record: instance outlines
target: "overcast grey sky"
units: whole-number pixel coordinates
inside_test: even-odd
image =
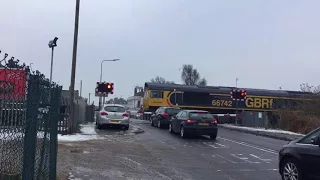
[[[192,64],[208,82],[208,85],[219,85],[234,86],[236,77],[239,78],[238,86],[245,87],[276,89],[280,88],[297,90],[303,81],[317,86],[319,77],[320,27],[319,23],[320,13],[319,9],[320,5],[319,0],[221,0],[90,0],[81,0],[78,52],[76,76],[76,88],[79,89],[81,79],[83,82],[83,95],[87,97],[89,92],[94,92],[95,84],[99,79],[101,60],[106,59],[121,58],[119,62],[104,62],[103,80],[115,82],[115,96],[127,97],[133,94],[133,85],[142,85],[157,75],[177,83],[181,83],[179,68],[186,63]],[[53,79],[66,89],[70,86],[75,0],[27,0],[0,0],[0,49],[14,56],[27,63],[33,63],[32,67],[49,76],[50,64],[50,50],[47,45],[49,40],[59,36],[58,45],[55,52]]]

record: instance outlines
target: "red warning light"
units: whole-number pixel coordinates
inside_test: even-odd
[[[245,93],[243,92],[242,91],[241,96],[245,96]]]

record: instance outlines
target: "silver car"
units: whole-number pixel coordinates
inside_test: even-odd
[[[113,126],[124,127],[126,131],[127,130],[129,129],[129,115],[126,111],[125,107],[121,105],[117,104],[106,104],[103,109],[99,111],[98,115],[97,113],[96,124],[97,128],[100,129],[104,126]]]

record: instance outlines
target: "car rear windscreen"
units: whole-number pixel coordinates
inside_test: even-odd
[[[116,106],[107,106],[103,109],[106,111],[111,112],[125,112],[126,111],[124,107]]]
[[[214,117],[210,114],[206,112],[190,112],[189,114],[189,118],[192,119],[214,119]]]
[[[164,111],[167,113],[171,115],[175,115],[178,114],[181,110],[182,109],[168,108]]]

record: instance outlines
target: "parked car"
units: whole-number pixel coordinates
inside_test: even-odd
[[[155,126],[159,128],[168,127],[169,125],[169,123],[172,117],[173,116],[179,113],[181,110],[180,108],[170,107],[160,107],[152,114],[150,119],[151,121],[151,126]]]
[[[123,105],[115,104],[108,104],[104,106],[97,115],[96,121],[96,125],[98,129],[100,129],[104,126],[120,127],[124,127],[126,131],[127,130],[129,129],[129,115],[126,111],[125,107]]]
[[[218,131],[217,124],[217,120],[215,120],[213,116],[207,111],[197,110],[181,110],[177,115],[172,118],[169,124],[169,132],[172,133],[180,133],[181,138],[184,138],[190,135],[209,135],[211,139],[216,139]]]
[[[320,127],[305,136],[296,140],[292,141],[288,144],[284,146],[279,152],[279,172],[281,175],[283,180],[292,180],[290,179],[300,180],[311,177],[318,179],[320,179],[320,173],[319,169],[320,165]]]

